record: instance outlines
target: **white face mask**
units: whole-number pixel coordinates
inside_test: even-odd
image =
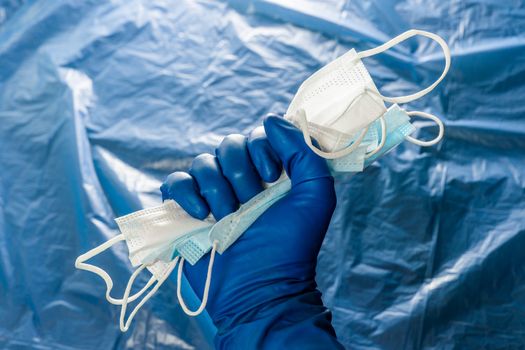
[[[289,107],[285,116],[297,125],[302,125],[300,110],[304,113],[308,123],[308,129],[320,144],[321,148],[328,151],[334,151],[346,146],[343,140],[363,129],[373,122],[386,112],[386,108],[373,81],[364,65],[359,58],[354,48],[347,53],[326,65],[311,76],[300,86]]]
[[[133,266],[138,266],[142,264],[148,265],[158,260],[169,262],[173,259],[173,254],[178,243],[181,243],[189,233],[198,231],[206,228],[210,228],[216,222],[211,217],[204,220],[199,220],[188,215],[177,203],[172,200],[167,200],[162,205],[155,207],[138,211],[116,219],[118,225],[126,240],[129,250],[129,257]]]
[[[92,272],[100,276],[106,282],[106,298],[110,303],[121,306],[120,327],[122,331],[126,331],[139,308],[152,296],[172,272],[178,260],[177,253],[177,247],[186,247],[188,238],[205,230],[207,234],[215,222],[213,219],[199,220],[190,216],[174,201],[170,200],[159,206],[138,211],[116,219],[121,234],[77,258],[75,264],[77,268]],[[121,241],[125,241],[128,247],[130,263],[135,267],[139,266],[130,278],[123,299],[116,299],[111,296],[113,281],[106,271],[85,262]],[[135,279],[144,268],[148,269],[152,276],[144,288],[136,294],[129,296],[129,292]],[[140,302],[131,313],[127,321],[124,320],[127,304],[137,299],[156,282],[157,283],[153,288]],[[209,246],[199,254],[199,258],[209,250]],[[193,250],[198,248],[192,243]]]
[[[285,116],[300,128],[309,147],[317,154],[326,159],[333,159],[345,156],[357,149],[363,140],[371,123],[379,119],[382,126],[382,139],[385,140],[386,128],[382,115],[387,111],[383,101],[394,103],[404,103],[412,101],[425,95],[436,87],[446,75],[450,66],[450,50],[442,38],[435,34],[418,30],[409,30],[386,43],[376,48],[358,53],[353,49],[322,68],[307,79],[300,87],[293,99]],[[416,35],[424,36],[434,40],[442,47],[445,57],[445,67],[443,73],[433,84],[419,92],[409,95],[397,97],[386,97],[380,94],[361,59],[383,52],[401,42]],[[443,126],[439,119],[429,117],[437,122],[440,130],[439,134],[443,135]],[[319,142],[320,149],[312,144],[311,135]],[[370,156],[378,151],[384,145],[380,145]],[[428,113],[419,116],[428,117]],[[431,144],[439,142],[437,138]],[[422,145],[416,140],[416,144]]]
[[[429,146],[438,142],[443,136],[443,125],[437,117],[423,112],[405,112],[396,105],[386,108],[384,102],[405,103],[427,94],[445,77],[450,65],[450,53],[446,44],[439,36],[423,31],[411,30],[374,49],[358,53],[353,49],[315,73],[302,84],[284,116],[301,128],[306,143],[317,154],[329,160],[329,166],[333,171],[354,172],[360,171],[378,157],[394,147],[405,139],[421,146]],[[75,267],[98,274],[106,283],[106,298],[111,304],[121,305],[120,324],[121,331],[126,331],[139,308],[154,294],[179,263],[177,278],[177,295],[182,308],[188,315],[195,316],[201,313],[206,306],[216,250],[222,253],[237,240],[248,227],[274,202],[286,194],[291,186],[290,181],[285,177],[241,206],[238,211],[225,217],[217,223],[212,219],[199,220],[192,217],[173,201],[168,201],[157,207],[143,210],[115,219],[122,233],[79,257],[75,263]],[[393,98],[382,96],[373,82],[361,59],[384,51],[398,43],[416,35],[422,35],[437,41],[445,53],[445,69],[439,79],[430,86],[415,94]],[[113,284],[111,277],[102,269],[84,262],[121,241],[125,241],[129,250],[129,258],[133,266],[139,266],[131,276],[122,299],[114,299],[110,294]],[[211,254],[202,302],[196,311],[189,310],[183,300],[181,293],[181,281],[184,260],[193,264],[211,249]],[[433,141],[421,141],[407,135],[415,129],[408,121],[411,114],[434,120],[439,125],[439,134]],[[131,287],[139,273],[146,268],[153,274],[142,290],[130,296]],[[127,304],[137,299],[154,284],[154,286],[132,311],[127,321],[124,321]],[[310,134],[318,140],[321,149],[314,146]]]

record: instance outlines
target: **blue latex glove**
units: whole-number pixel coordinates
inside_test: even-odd
[[[175,199],[190,215],[203,219],[211,212],[217,220],[232,212],[262,190],[262,181],[272,182],[278,179],[283,167],[292,181],[292,191],[266,211],[224,254],[216,256],[207,309],[218,330],[214,343],[218,349],[281,349],[285,348],[316,349],[341,348],[331,324],[331,314],[323,305],[320,292],[316,289],[315,274],[317,257],[336,203],[333,181],[325,161],[316,155],[307,147],[299,130],[282,118],[270,116],[264,120],[264,129],[258,128],[247,138],[241,135],[228,135],[216,150],[216,155],[202,154],[194,159],[189,173],[179,172],[171,174],[161,188],[163,199]],[[185,266],[184,273],[198,296],[202,296],[209,258],[209,254],[194,266]]]

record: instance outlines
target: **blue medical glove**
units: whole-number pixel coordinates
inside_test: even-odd
[[[239,206],[263,190],[262,181],[272,182],[278,179],[283,167],[292,181],[292,191],[266,211],[236,242],[221,255],[216,254],[207,309],[218,330],[214,345],[219,349],[318,349],[341,348],[331,324],[331,314],[323,305],[320,292],[316,289],[315,274],[317,257],[336,203],[333,181],[325,161],[313,153],[305,144],[301,132],[286,120],[270,115],[264,122],[264,130],[258,128],[247,138],[241,135],[228,135],[216,150],[216,155],[202,154],[195,158],[188,173],[178,172],[171,174],[161,188],[163,199],[175,199],[190,215],[203,219],[211,212],[217,220],[236,210]],[[202,296],[209,258],[209,254],[194,266],[185,265],[184,272],[196,294]]]

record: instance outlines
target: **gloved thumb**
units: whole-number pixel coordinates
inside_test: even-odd
[[[268,140],[275,153],[280,159],[287,174],[292,182],[292,186],[296,186],[301,183],[320,178],[332,178],[327,165],[326,160],[320,157],[311,150],[306,144],[301,131],[288,121],[283,118],[274,115],[270,115],[265,118],[263,123]]]

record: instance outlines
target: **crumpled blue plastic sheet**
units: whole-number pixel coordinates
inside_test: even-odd
[[[74,258],[118,233],[113,218],[160,202],[159,183],[169,172],[186,169],[194,155],[211,151],[227,133],[249,133],[268,112],[283,113],[299,84],[314,71],[350,48],[368,49],[408,29],[417,28],[438,33],[447,40],[453,53],[452,67],[445,81],[431,94],[407,107],[437,113],[446,123],[446,136],[441,144],[428,149],[405,143],[361,174],[337,179],[338,207],[319,258],[318,281],[327,305],[332,309],[338,338],[351,349],[524,349],[525,339],[525,5],[518,1],[343,1],[339,0],[189,1],[7,1],[0,3],[0,349],[210,348],[214,329],[208,317],[187,318],[177,305],[174,279],[167,281],[152,300],[139,312],[130,331],[124,334],[118,330],[118,308],[105,302],[103,282],[94,275],[75,270]],[[425,39],[416,39],[364,62],[385,95],[401,95],[416,91],[433,82],[444,65],[439,47]],[[122,292],[132,270],[123,244],[95,259],[116,277],[115,296]],[[432,125],[417,121],[420,137],[431,137],[437,131]]]

